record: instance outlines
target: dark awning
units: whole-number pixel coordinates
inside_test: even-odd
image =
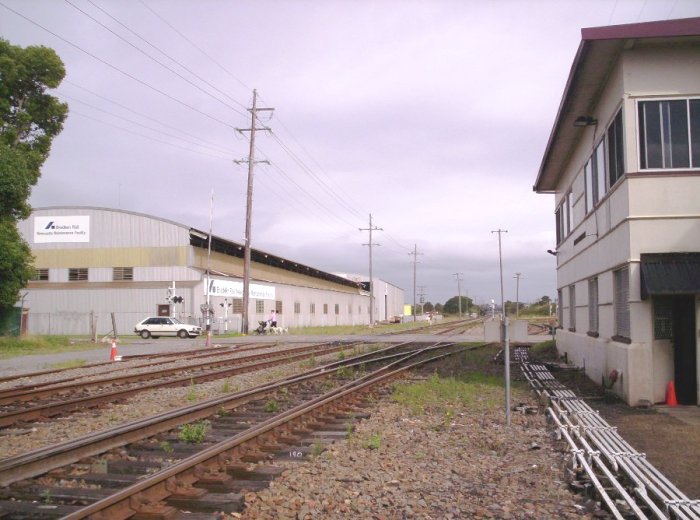
[[[641,254],[641,296],[644,300],[650,295],[667,295],[700,294],[700,253],[694,252],[692,253],[655,253]]]

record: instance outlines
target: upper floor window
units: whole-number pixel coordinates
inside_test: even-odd
[[[674,100],[638,101],[638,114],[640,161],[640,169],[667,169],[700,168],[700,99],[678,99]]]
[[[49,281],[49,269],[47,268],[37,268],[36,267],[35,272],[34,280],[41,281]]]
[[[88,281],[88,268],[69,268],[68,279],[70,281]]]
[[[571,233],[573,226],[572,218],[573,198],[573,194],[570,190],[563,199],[562,202],[555,212],[556,220],[556,231],[557,245],[561,242]]]
[[[622,112],[620,109],[607,129],[603,138],[598,144],[584,167],[585,197],[586,214],[592,211],[608,190],[623,176],[625,171]]]

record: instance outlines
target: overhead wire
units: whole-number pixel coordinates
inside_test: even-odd
[[[230,152],[214,142],[203,139],[178,127],[169,124],[127,106],[117,101],[107,97],[65,78],[62,83],[69,84],[74,87],[82,90],[94,96],[117,106],[131,113],[143,118],[190,137],[198,140],[211,146],[219,148],[223,151]]]
[[[64,0],[64,2],[71,6],[79,12],[106,30],[149,59],[162,67],[206,95],[217,101],[238,114],[243,116],[247,115],[206,90],[159,60],[128,40],[76,5],[70,0]],[[210,84],[178,63],[183,68],[208,85]],[[160,52],[162,52],[130,29],[128,29],[134,34],[153,47]],[[112,17],[116,21],[126,28],[125,25]]]
[[[355,228],[355,225],[341,217],[326,205],[320,201],[311,193],[307,189],[300,185],[297,181],[275,162],[270,161],[270,167],[275,170],[285,179],[303,193],[320,208],[324,210],[327,214],[344,223]],[[264,152],[256,147],[262,157],[266,158]]]
[[[240,107],[244,110],[248,108],[231,96],[226,92],[220,89],[215,85],[208,81],[200,75],[192,70],[180,61],[174,58],[169,54],[148,40],[111,14],[92,0],[85,0],[88,2],[118,24],[145,43],[157,51],[177,65],[202,82]],[[245,115],[247,114],[236,111],[240,114]]]
[[[232,125],[185,102],[169,94],[145,81],[99,57],[60,35],[54,32],[23,14],[5,4],[4,2],[0,1],[0,5],[9,11],[53,36],[106,66],[157,93],[193,111],[229,128],[234,128]]]
[[[140,133],[128,128],[122,127],[113,123],[105,121],[90,115],[74,110],[69,111],[73,115],[77,115],[100,123],[134,135],[176,148],[198,154],[225,160],[231,160],[231,157],[224,157],[199,150],[194,149],[173,143],[167,142],[149,135]]]
[[[64,98],[80,103],[88,107],[103,113],[122,120],[135,125],[172,138],[181,140],[190,144],[221,153],[233,154],[233,150],[227,150],[222,147],[214,147],[189,140],[144,124],[132,119],[120,115],[101,108],[69,95],[59,89],[57,92],[59,94]]]
[[[157,12],[142,0],[139,0],[141,4],[164,24],[203,55],[247,90],[252,91],[253,89],[247,85],[200,47]]]

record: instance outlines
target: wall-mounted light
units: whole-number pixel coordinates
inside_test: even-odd
[[[553,251],[550,249],[548,249],[547,252],[548,253],[554,256],[557,256],[558,254],[558,252]]]
[[[595,125],[597,124],[597,119],[591,116],[579,116],[574,122],[574,126],[577,127],[583,127]]]

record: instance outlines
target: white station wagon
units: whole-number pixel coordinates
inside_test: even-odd
[[[181,338],[195,337],[201,334],[202,330],[199,326],[182,323],[174,317],[161,316],[159,317],[149,317],[136,324],[133,331],[145,339],[152,337],[156,339],[161,336],[177,336]]]

